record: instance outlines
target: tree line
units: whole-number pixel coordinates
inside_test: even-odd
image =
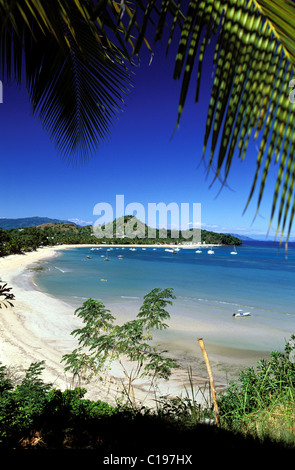
[[[0,256],[6,256],[12,254],[20,254],[25,252],[34,251],[40,247],[49,246],[53,246],[61,244],[123,244],[143,244],[166,243],[180,243],[188,241],[179,233],[179,238],[174,238],[171,230],[167,230],[167,235],[165,239],[160,236],[159,230],[156,231],[156,237],[152,239],[147,237],[147,231],[144,236],[132,238],[112,238],[104,237],[99,239],[94,236],[91,225],[83,227],[67,223],[51,223],[43,226],[12,229],[0,229]],[[210,244],[240,245],[243,242],[236,237],[225,234],[202,230],[201,233],[201,241]]]

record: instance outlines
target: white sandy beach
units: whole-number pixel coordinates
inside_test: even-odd
[[[16,370],[25,369],[33,362],[45,361],[45,368],[42,377],[45,382],[49,382],[61,389],[73,387],[72,376],[64,374],[64,368],[60,361],[63,355],[73,350],[78,345],[70,334],[72,330],[78,326],[78,320],[75,316],[73,307],[58,299],[37,289],[33,282],[33,272],[29,269],[31,265],[56,255],[60,250],[77,247],[74,245],[61,245],[53,247],[47,247],[22,255],[11,255],[0,259],[0,279],[8,284],[15,296],[14,307],[0,309],[1,320],[0,325],[0,360],[3,364]],[[118,384],[123,376],[120,367],[115,365],[112,371],[115,378],[112,384],[104,384],[96,381],[86,385],[88,398],[105,400],[111,403],[115,403],[115,399],[118,395]],[[188,385],[187,371],[178,369],[168,382],[163,381],[160,385],[160,394],[178,395],[184,392],[184,384]],[[138,384],[137,393],[137,398],[141,400],[145,399],[148,382]],[[208,382],[203,366],[203,374],[195,377],[195,383],[197,388]],[[146,403],[153,404],[149,399]]]

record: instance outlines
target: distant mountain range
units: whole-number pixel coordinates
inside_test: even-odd
[[[70,222],[67,220],[53,219],[45,217],[39,217],[35,216],[37,217],[17,218],[13,219],[7,218],[0,218],[0,228],[5,229],[12,229],[28,227],[33,227],[49,223],[57,223]]]
[[[234,237],[236,237],[243,241],[255,241],[255,239],[250,237],[248,237],[244,235],[240,234],[228,233],[228,235],[230,235]]]

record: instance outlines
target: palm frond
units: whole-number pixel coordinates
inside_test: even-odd
[[[287,234],[289,238],[293,217],[292,207],[295,213],[295,202],[292,190],[294,186],[293,159],[292,152],[295,137],[294,133],[295,107],[289,100],[289,83],[294,74],[295,62],[295,42],[294,38],[295,18],[295,4],[289,0],[193,0],[176,3],[162,0],[157,24],[155,39],[161,37],[165,19],[166,23],[171,30],[178,26],[180,34],[175,62],[174,79],[181,80],[177,125],[179,124],[185,105],[189,88],[194,80],[196,91],[196,101],[198,101],[204,58],[211,40],[215,43],[214,60],[212,66],[214,76],[206,120],[203,150],[203,158],[209,170],[214,172],[214,180],[221,178],[225,185],[234,157],[245,159],[251,139],[259,139],[259,147],[253,183],[246,206],[247,208],[258,185],[257,213],[260,208],[270,169],[275,164],[278,169],[270,218],[271,224],[282,193],[278,216],[278,224],[283,234],[289,217],[289,228]],[[145,13],[149,14],[150,4]],[[170,36],[168,46],[172,45]],[[140,48],[135,45],[137,52]]]
[[[19,84],[26,82],[34,113],[39,117],[63,156],[67,158],[85,158],[96,150],[109,134],[113,122],[124,107],[124,98],[132,85],[131,75],[126,65],[129,59],[127,48],[111,42],[110,37],[113,28],[115,39],[117,35],[117,25],[107,18],[102,28],[109,29],[108,35],[91,16],[94,6],[89,2],[77,0],[65,1],[53,0],[49,2],[42,0],[15,0],[9,4],[5,0],[0,0],[0,47],[2,71],[8,81],[15,80]]]

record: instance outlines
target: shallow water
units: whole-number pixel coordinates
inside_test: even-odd
[[[101,300],[121,322],[131,318],[137,314],[145,294],[155,287],[163,288],[172,287],[176,298],[169,310],[171,317],[171,331],[165,331],[163,339],[169,342],[179,342],[189,347],[196,343],[196,337],[203,337],[207,343],[221,347],[260,351],[281,350],[292,333],[295,333],[295,297],[294,293],[295,249],[290,247],[287,260],[284,251],[270,246],[253,246],[238,247],[238,255],[231,255],[232,247],[214,247],[214,255],[209,255],[206,248],[200,254],[190,249],[182,249],[175,255],[160,248],[137,248],[135,252],[127,248],[107,248],[93,249],[81,247],[63,251],[60,256],[50,259],[43,264],[44,270],[36,272],[35,281],[39,288],[70,303],[76,308],[90,297]],[[251,312],[251,316],[244,318],[235,318],[231,315],[239,310]],[[110,260],[105,262],[105,256]]]

